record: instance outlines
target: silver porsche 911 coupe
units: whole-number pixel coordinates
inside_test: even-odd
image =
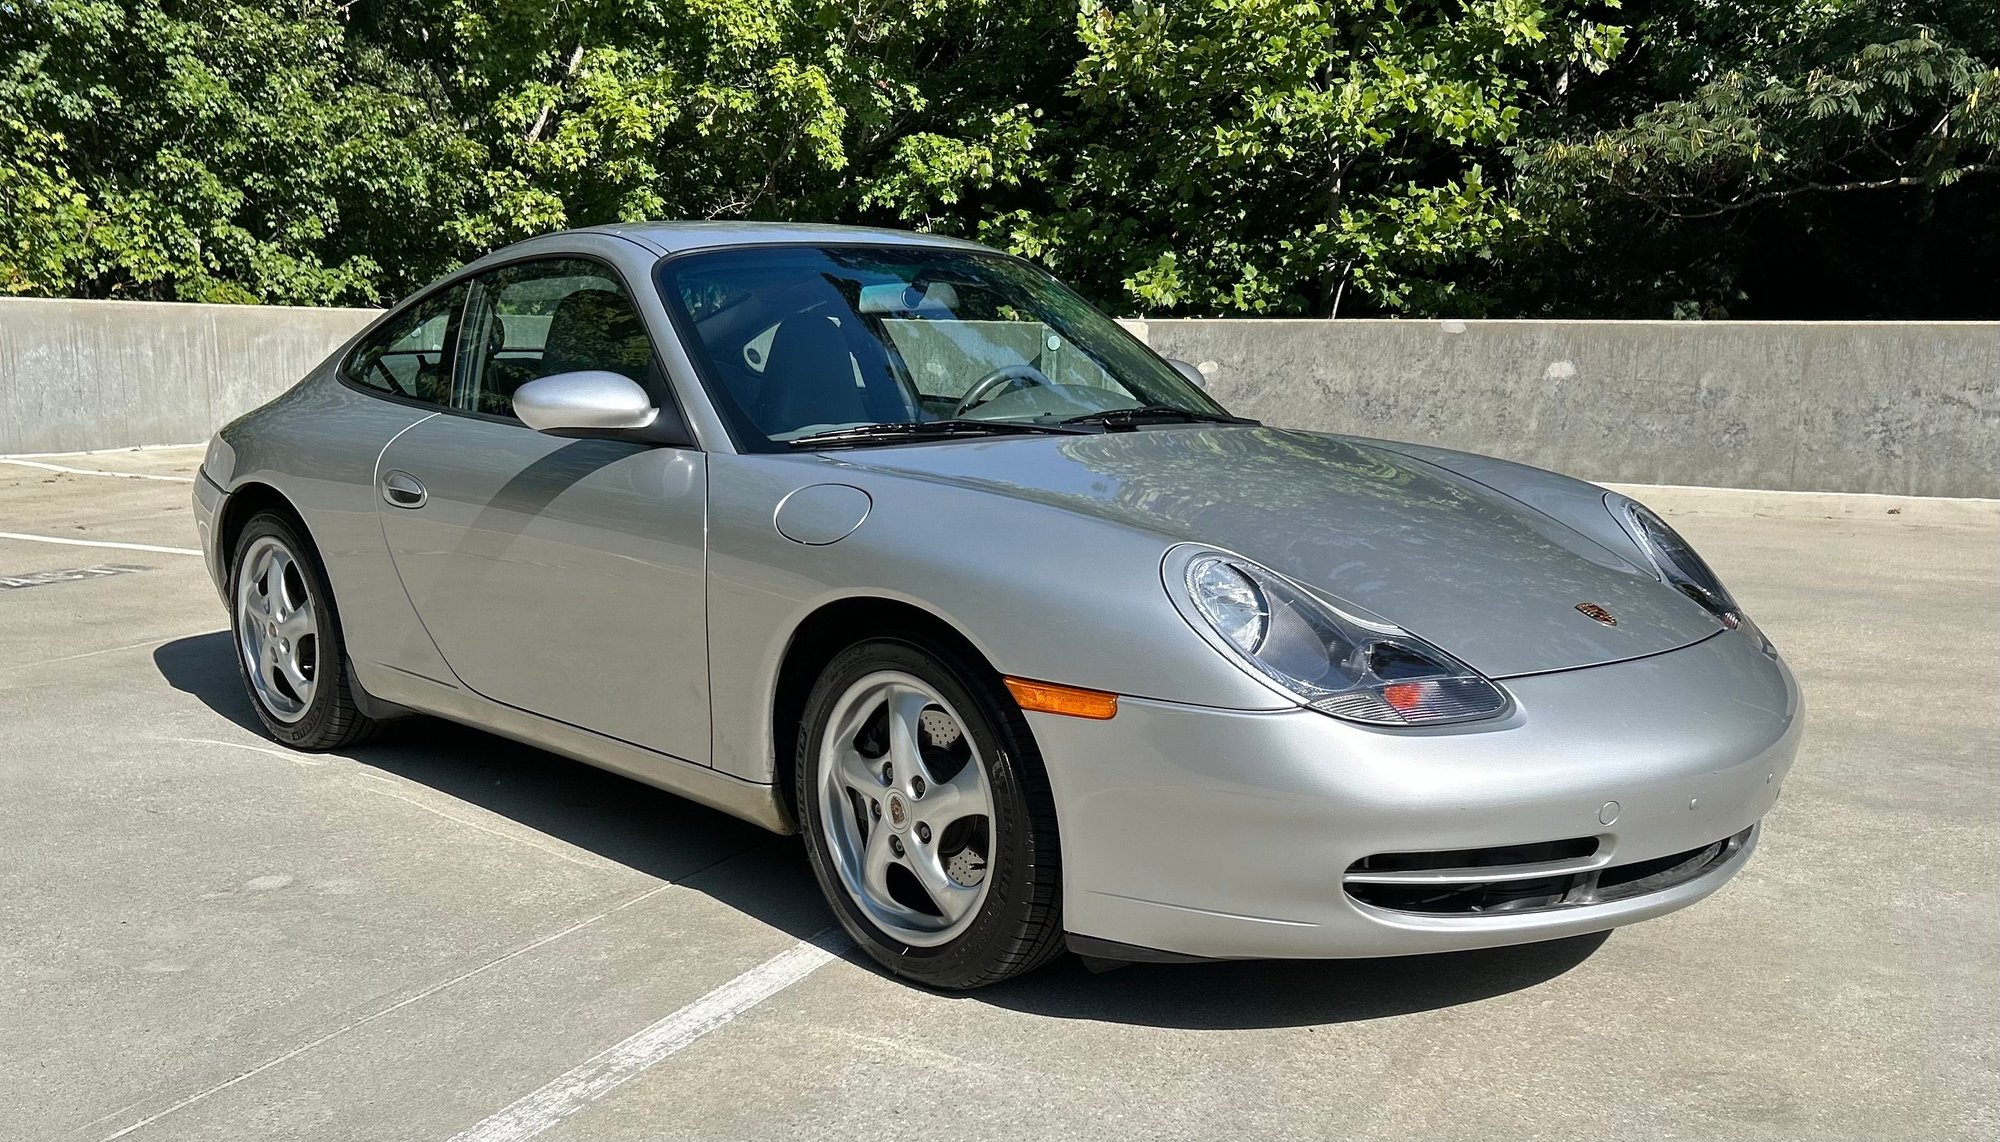
[[[1187,365],[1166,361],[1032,264],[971,243],[896,232],[805,226],[634,224],[547,235],[484,257],[387,312],[287,393],[220,430],[194,493],[207,563],[228,607],[243,680],[272,736],[298,749],[337,749],[411,712],[450,718],[622,773],[782,832],[800,831],[831,908],[861,946],[893,973],[940,988],[972,988],[1030,970],[1068,948],[1102,961],[1379,956],[1508,945],[1607,929],[1691,905],[1744,867],[1793,757],[1802,724],[1800,693],[1777,653],[1688,544],[1640,503],[1543,470],[1438,448],[1283,430],[1229,415]]]

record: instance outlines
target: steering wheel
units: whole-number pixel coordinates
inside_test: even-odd
[[[953,418],[961,417],[974,408],[995,398],[1002,390],[1015,387],[1049,386],[1053,383],[1038,369],[1024,362],[1000,366],[990,371],[972,385],[960,399],[953,412]]]

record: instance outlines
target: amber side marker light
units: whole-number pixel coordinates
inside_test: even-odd
[[[1117,712],[1117,694],[1011,677],[1002,680],[1010,692],[1023,709],[1097,720],[1111,719]]]

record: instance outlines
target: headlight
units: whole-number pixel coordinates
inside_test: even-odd
[[[1686,541],[1656,514],[1637,501],[1616,493],[1608,493],[1605,502],[1621,525],[1647,555],[1663,579],[1721,618],[1725,625],[1733,629],[1742,622],[1741,610],[1716,575]]]
[[[1188,560],[1184,577],[1187,611],[1213,631],[1244,664],[1319,711],[1347,720],[1382,725],[1428,725],[1489,717],[1506,709],[1507,699],[1499,688],[1470,668],[1400,628],[1347,616],[1310,596],[1275,573],[1246,560],[1205,551]]]

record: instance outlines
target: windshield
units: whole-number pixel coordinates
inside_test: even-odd
[[[924,247],[787,246],[728,249],[665,259],[658,272],[663,297],[689,335],[685,339],[741,446],[758,450],[780,449],[799,439],[868,426],[948,421],[1015,425],[1048,425],[1118,409],[1157,408],[1216,418],[1228,415],[1216,403],[1129,334],[1050,276],[1025,262],[997,254]]]

